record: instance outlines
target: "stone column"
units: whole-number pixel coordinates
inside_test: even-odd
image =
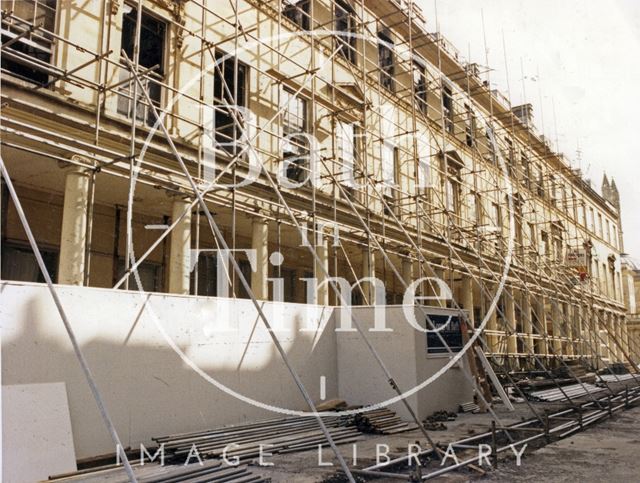
[[[573,354],[579,356],[584,355],[584,351],[582,347],[582,339],[584,336],[582,328],[581,313],[581,308],[579,304],[572,304],[572,313],[571,322],[573,326],[572,332],[574,340],[573,347]]]
[[[573,343],[573,323],[571,307],[567,302],[562,302],[562,312],[563,316],[561,324],[564,329],[564,336],[566,336],[568,340],[566,343],[563,343],[563,353],[568,356],[574,356]]]
[[[440,279],[448,285],[446,278],[446,273],[445,269],[438,267],[433,267],[435,278]],[[440,286],[435,283],[435,281],[432,281],[434,294],[435,297],[440,297],[441,293]],[[437,305],[441,307],[447,307],[447,300],[440,298],[436,299],[438,300],[434,300],[434,305]],[[452,291],[452,287],[449,287]]]
[[[474,312],[473,281],[472,277],[467,275],[462,275],[461,294],[461,298],[462,308],[468,312],[469,321],[472,326],[468,329],[475,327]]]
[[[555,356],[559,356],[563,355],[562,350],[562,340],[560,339],[562,336],[562,316],[560,304],[559,300],[551,300],[551,313],[553,336],[553,343],[552,341],[553,352]]]
[[[599,310],[598,330],[599,336],[600,336],[598,340],[600,348],[600,353],[601,357],[606,359],[609,358],[610,360],[609,345],[609,340],[607,328],[608,328],[608,313],[604,310]]]
[[[629,336],[626,318],[623,314],[623,316],[621,316],[622,334],[622,345],[624,349],[625,352],[631,357],[633,357],[628,353],[630,352],[629,345],[630,347],[629,340]],[[626,359],[625,357],[625,361],[626,363]]]
[[[594,310],[589,304],[581,306],[583,341],[582,345],[583,349],[583,353],[589,357],[594,365],[595,367],[598,352],[600,346],[595,336],[597,332],[597,324],[595,324]]]
[[[606,312],[607,318],[607,324],[608,332],[607,330],[608,340],[608,347],[610,363],[616,362],[617,358],[617,347],[615,343],[616,332],[615,327],[615,321],[614,314],[610,312]]]
[[[255,216],[252,220],[252,237],[251,248],[256,252],[256,269],[251,276],[251,289],[257,300],[268,300],[268,265],[269,261],[268,246],[268,230],[269,226],[266,218],[259,216]]]
[[[413,268],[413,260],[408,253],[402,258],[401,264],[401,268],[402,274],[403,279],[406,284],[410,284],[414,281]]]
[[[544,295],[539,295],[535,304],[535,310],[537,321],[534,326],[541,338],[536,340],[536,353],[539,355],[544,356],[548,354],[547,339],[546,314],[546,303]]]
[[[491,313],[488,319],[487,318],[486,330],[494,332],[498,330],[497,323],[497,305]],[[497,334],[493,333],[494,334],[487,334],[486,339],[488,345],[492,353],[498,353],[499,347],[499,338]],[[490,301],[485,299],[485,305],[484,309],[485,317],[491,306]],[[492,285],[489,291],[490,294],[495,294],[498,286]]]
[[[326,238],[321,226],[317,226],[319,231],[316,234],[316,252],[320,261],[320,262],[314,259],[314,270],[318,285],[316,303],[320,305],[329,305],[329,294],[330,288],[328,283],[326,282],[329,271],[329,254],[328,241]]]
[[[375,255],[373,250],[365,249],[362,252],[362,277],[365,278],[370,277],[372,278],[376,276],[375,267]],[[368,282],[362,285],[363,291],[366,296],[367,302],[370,305],[374,305],[377,303],[384,303],[384,301],[377,301],[376,298],[375,284]]]
[[[525,340],[525,349],[528,353],[532,354],[535,352],[534,348],[534,344],[532,334],[534,333],[532,321],[532,310],[530,298],[527,292],[522,292],[522,296],[521,298],[522,302],[521,306],[523,331],[526,335]]]
[[[624,362],[625,357],[624,357],[623,330],[623,324],[624,318],[620,316],[614,316],[615,329],[617,344],[615,344],[616,350],[618,357],[618,362]]]
[[[517,348],[516,321],[514,297],[514,289],[507,290],[505,287],[504,300],[505,315],[506,319],[505,322],[507,337],[507,352],[512,356],[518,352]]]
[[[86,260],[86,236],[89,190],[90,174],[87,169],[76,166],[72,166],[67,169],[65,185],[60,245],[58,276],[58,283],[69,285],[83,285]]]
[[[186,210],[187,212],[177,225],[172,229],[170,237],[169,278],[169,292],[176,294],[184,294],[186,295],[190,293],[190,284],[191,230],[191,209],[189,208],[190,202],[188,199],[175,199],[172,205],[172,220],[177,220]]]

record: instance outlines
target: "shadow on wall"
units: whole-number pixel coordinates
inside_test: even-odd
[[[157,314],[161,325],[179,348],[208,375],[238,392],[267,404],[305,411],[306,405],[270,338],[249,301],[198,297],[181,297],[157,294],[148,296],[135,293],[100,289],[60,286],[58,292],[124,446],[150,443],[150,437],[195,430],[252,419],[279,417],[274,413],[239,400],[211,384],[187,365],[165,340],[149,313],[150,308]],[[1,283],[0,288],[0,321],[2,329],[2,385],[54,382],[66,382],[77,458],[81,458],[115,451],[102,421],[60,318],[45,285],[36,284]],[[316,329],[300,332],[309,322],[307,306],[287,303],[279,319],[289,331],[276,334],[315,402],[320,399],[320,376],[326,376],[326,398],[337,397],[336,346],[330,308],[311,307]],[[216,324],[227,324],[232,328],[223,332],[216,331]]]

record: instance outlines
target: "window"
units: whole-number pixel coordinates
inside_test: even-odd
[[[606,223],[605,238],[606,241],[609,242],[611,241],[610,232],[611,234],[610,222],[607,218],[606,220]]]
[[[7,243],[4,243],[2,249],[2,267],[1,279],[8,280],[44,283],[45,279],[41,272],[34,254],[30,247]],[[59,254],[57,250],[48,250],[40,247],[40,251],[46,267],[51,279],[55,282],[57,278],[58,258]]]
[[[585,224],[585,210],[584,206],[578,206],[579,203],[577,199],[573,202],[576,204],[577,208],[577,221],[579,225],[584,226]]]
[[[538,244],[537,239],[537,232],[536,227],[534,223],[528,223],[529,229],[529,238],[530,246],[534,248],[535,249],[536,248]]]
[[[541,197],[545,197],[544,180],[544,174],[542,169],[539,164],[538,166],[537,164],[535,173],[536,175],[536,185],[537,195]]]
[[[282,14],[298,26],[304,30],[310,30],[310,6],[311,0],[282,0],[283,7]]]
[[[443,86],[442,101],[444,112],[443,112],[446,131],[452,134],[454,133],[454,117],[453,94],[452,89],[448,86]]]
[[[523,203],[523,199],[517,194],[513,196],[513,206],[514,228],[514,239],[519,253],[522,254],[523,240],[522,219]],[[508,207],[508,196],[506,196],[506,202]]]
[[[497,164],[496,159],[495,135],[492,128],[490,126],[486,126],[485,134],[487,150],[485,157],[489,162],[495,165]]]
[[[192,278],[197,276],[197,295],[202,296],[217,296],[217,257],[216,253],[198,253],[197,273],[192,273]],[[195,287],[195,285],[192,280],[192,287]],[[229,266],[231,272],[233,270],[231,266]]]
[[[603,223],[602,214],[600,213],[597,214],[598,223],[597,227],[598,231],[598,234],[602,239],[603,235]]]
[[[492,202],[491,221],[493,226],[498,236],[502,236],[502,228],[503,228],[501,208],[499,204],[494,202],[493,204]]]
[[[540,253],[542,256],[546,256],[550,254],[550,242],[548,233],[545,231],[541,231],[541,238]]]
[[[484,222],[484,215],[483,211],[482,198],[479,193],[471,193],[471,199],[472,211],[473,219],[477,227],[483,226]]]
[[[382,31],[378,33],[378,52],[380,71],[380,81],[383,86],[391,91],[395,91],[395,71],[393,47],[393,43],[390,36],[387,32]]]
[[[553,239],[554,257],[557,262],[561,262],[563,259],[563,239],[562,228],[560,225],[554,224],[551,228],[552,237]]]
[[[387,196],[387,203],[397,217],[400,215],[399,205],[401,194],[399,182],[400,176],[400,147],[394,146],[391,152],[391,165],[387,164],[385,179],[386,187],[384,191],[385,196]]]
[[[149,69],[155,67],[153,71],[146,74],[142,80],[146,90],[152,102],[158,109],[161,105],[162,89],[159,83],[164,80],[165,48],[167,26],[165,22],[143,11],[140,35],[139,63],[140,69]],[[123,8],[122,47],[128,58],[133,62],[133,50],[135,41],[137,10],[132,6],[125,4]],[[133,96],[135,81],[131,80],[125,84],[119,89],[118,112],[132,118]],[[156,121],[151,109],[147,104],[146,97],[138,89],[138,93],[136,118],[144,122],[152,127]],[[131,76],[127,65],[123,60],[123,66],[120,70],[120,80],[124,81]]]
[[[505,140],[507,147],[505,154],[506,159],[508,164],[507,168],[511,174],[513,174],[515,161],[515,152],[513,142],[510,138],[506,137]]]
[[[459,352],[463,346],[462,334],[459,316],[437,315],[429,315],[429,320],[425,322],[428,330],[427,335],[427,354],[437,354],[448,353],[447,346],[451,352]],[[432,329],[441,329],[437,333]]]
[[[523,151],[521,154],[521,161],[523,181],[524,186],[531,190],[531,170],[529,160],[527,154]]]
[[[418,191],[425,193],[428,188],[431,187],[430,156],[430,148],[428,144],[418,139]]]
[[[352,34],[356,33],[356,24],[355,13],[350,4],[343,0],[336,0],[335,7],[335,15],[336,31],[340,33],[336,38],[340,54],[355,65],[357,62],[357,57],[356,36]]]
[[[338,171],[337,178],[343,186],[343,188],[349,198],[353,199],[355,184],[355,167],[356,147],[358,131],[355,124],[349,123],[342,121],[336,121],[336,128],[337,149],[338,165]]]
[[[280,272],[280,276],[284,282],[284,302],[296,302],[296,285],[297,283],[296,270],[294,269],[281,268]]]
[[[595,229],[594,225],[595,223],[594,212],[593,208],[589,207],[587,211],[587,227],[589,231],[595,232]]]
[[[414,57],[413,62],[413,78],[415,101],[418,108],[422,113],[426,115],[428,111],[428,85],[426,64],[420,59]]]
[[[394,189],[396,185],[397,178],[396,177],[396,167],[398,160],[398,148],[384,141],[381,146],[382,170],[383,190],[383,194],[388,197],[392,197],[394,194]]]
[[[460,170],[457,166],[448,165],[448,173],[446,191],[446,208],[448,212],[459,217],[460,213],[461,182]]]
[[[558,207],[559,205],[558,188],[557,184],[557,180],[555,176],[551,175],[550,178],[551,201],[554,206]]]
[[[215,52],[216,62],[213,73],[213,97],[214,101],[213,112],[213,122],[214,138],[217,146],[230,153],[236,153],[239,149],[238,143],[242,135],[242,125],[243,117],[240,109],[246,106],[246,93],[247,67],[243,64],[221,52]],[[235,116],[238,122],[234,121]]]
[[[286,177],[292,181],[308,183],[310,177],[309,156],[309,143],[306,135],[308,123],[307,101],[299,96],[295,96],[293,92],[285,88],[282,92],[282,96],[281,103],[286,107],[282,114],[283,126],[283,136],[285,140],[283,148],[283,156],[285,160]]]
[[[159,263],[143,262],[137,267],[137,272],[142,286],[142,290],[150,292],[161,292],[163,287],[162,278],[162,267]],[[117,262],[117,281],[125,274],[125,267],[124,258],[119,258]],[[131,277],[129,283],[130,289],[137,290],[138,286],[134,277]],[[124,290],[124,284],[119,287]]]
[[[2,11],[12,11],[14,16],[24,21],[7,18],[2,18],[2,41],[3,47],[1,59],[2,70],[10,72],[15,77],[44,86],[49,81],[48,66],[51,63],[53,40],[49,32],[55,31],[56,7],[56,0],[2,0]],[[34,27],[39,27],[30,31]]]
[[[239,276],[231,266],[231,269],[234,273],[234,291],[237,298],[250,299],[249,295],[244,285],[241,281]],[[258,275],[252,273],[251,266],[248,260],[241,259],[237,261],[240,271],[245,280],[250,282],[253,276],[254,277]]]
[[[467,146],[471,147],[475,146],[476,119],[474,114],[470,106],[465,104],[465,110],[466,114],[465,123],[465,141]]]

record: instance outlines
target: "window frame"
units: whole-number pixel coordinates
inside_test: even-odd
[[[352,5],[346,0],[335,0],[334,7],[334,15],[335,31],[349,34],[353,34],[357,33],[357,24],[355,16],[355,11]],[[351,63],[356,66],[358,65],[357,59],[358,55],[357,42],[357,38],[353,35],[348,35],[345,37],[340,35],[336,35],[336,48],[340,49],[339,54]],[[341,27],[340,22],[346,19],[344,28]],[[339,15],[338,11],[342,12]]]
[[[45,21],[43,27],[44,33],[39,29],[31,33],[27,33],[3,51],[2,62],[2,71],[22,81],[42,87],[48,86],[51,81],[46,69],[54,66],[56,40],[48,32],[56,33],[58,28],[59,6],[57,0],[12,0],[11,6],[33,3],[30,19],[20,16],[21,12],[15,8],[7,9],[13,12],[14,16],[18,17],[23,22],[16,22],[12,19],[7,18],[2,20],[2,44],[22,34],[27,30],[26,25],[35,26],[40,24],[39,6],[51,15],[44,15]],[[9,1],[3,0],[4,6]],[[26,55],[29,59],[23,59]],[[15,57],[14,61],[10,57]]]
[[[395,78],[396,59],[395,58],[395,44],[392,39],[391,34],[387,29],[382,29],[377,32],[378,44],[378,63],[380,71],[380,84],[389,91],[395,93],[396,89]],[[389,60],[387,64],[384,63],[385,59]],[[388,55],[382,55],[386,53]]]
[[[164,104],[165,90],[161,84],[165,81],[168,61],[168,47],[170,43],[170,21],[158,15],[148,8],[143,6],[142,15],[143,22],[141,26],[143,30],[145,17],[154,21],[163,26],[162,38],[161,60],[158,69],[146,73],[141,79],[147,88],[148,94],[157,110],[161,110]],[[133,100],[132,96],[135,79],[118,87],[117,93],[118,97],[117,108],[117,113],[129,119],[133,118],[132,108]],[[150,127],[154,125],[156,121],[143,93],[138,92],[139,97],[136,104],[137,111],[134,118]],[[125,30],[125,20],[128,15],[136,15],[137,6],[129,2],[123,3],[122,20],[121,44],[124,44]],[[129,71],[121,56],[120,78],[123,80],[129,78]],[[140,67],[148,68],[153,66],[138,63]],[[152,93],[154,84],[157,89],[157,94]],[[130,12],[125,12],[125,7],[131,8]],[[124,45],[121,50],[127,50]],[[141,35],[141,45],[143,39]],[[135,36],[135,27],[133,32]]]

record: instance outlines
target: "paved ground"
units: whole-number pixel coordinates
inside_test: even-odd
[[[606,420],[585,431],[541,448],[530,447],[526,449],[520,467],[516,466],[514,457],[501,462],[497,471],[488,470],[485,477],[471,471],[452,473],[429,481],[454,483],[472,481],[509,483],[514,482],[610,482],[623,483],[640,482],[640,406],[630,410],[618,412],[611,420]],[[270,476],[274,483],[287,482],[320,483],[328,476],[328,468],[318,468],[317,463],[317,452],[305,452],[292,455],[279,455],[272,458],[276,466],[268,468],[255,468],[255,472]],[[369,436],[357,444],[358,459],[357,466],[362,467],[375,463],[375,444],[388,444],[391,458],[405,454],[407,445],[424,438],[416,431],[390,436]],[[448,431],[431,433],[436,441],[452,441],[485,431],[491,418],[488,414],[464,414],[455,421],[447,423]],[[525,417],[531,417],[525,404],[518,404],[515,413],[508,412],[499,405],[496,409],[504,424],[514,423]],[[340,446],[341,451],[351,467],[352,446]],[[538,409],[553,409],[561,406],[536,404]],[[385,478],[370,481],[385,482],[397,482],[402,480]],[[331,454],[325,450],[323,460],[332,461]]]
[[[606,482],[627,483],[640,481],[640,407],[621,412],[611,420],[606,421],[586,431],[539,449],[523,459],[521,467],[517,467],[513,464],[506,464],[486,477],[481,481],[494,482],[583,482]]]
[[[640,406],[629,410],[617,412],[612,419],[603,421],[587,430],[541,448],[530,447],[525,450],[521,467],[516,466],[514,457],[500,460],[498,469],[482,476],[473,471],[452,472],[431,481],[453,483],[473,481],[478,482],[556,482],[608,482],[623,483],[640,482]],[[326,449],[322,454],[322,462],[332,463],[334,467],[318,466],[318,451],[275,455],[266,459],[275,466],[261,467],[255,464],[248,467],[251,472],[272,478],[273,483],[295,482],[306,483],[326,482],[339,466]],[[361,468],[376,464],[376,445],[387,445],[389,457],[394,458],[407,455],[407,446],[419,441],[423,448],[428,447],[421,433],[416,430],[390,436],[366,435],[355,445],[341,445],[340,450],[350,467]],[[446,431],[430,433],[433,439],[444,444],[487,431],[492,417],[488,414],[462,414],[454,421],[446,423]],[[498,403],[495,409],[503,425],[512,424],[531,417],[527,404],[519,403],[514,412],[509,412]],[[127,481],[120,468],[111,472],[101,473],[75,479],[75,481],[120,483]],[[168,470],[151,464],[137,468],[140,478]],[[535,403],[536,411],[548,410],[555,412],[564,404]],[[397,482],[402,480],[385,478],[370,481],[383,482]],[[357,461],[352,460],[357,454]]]

